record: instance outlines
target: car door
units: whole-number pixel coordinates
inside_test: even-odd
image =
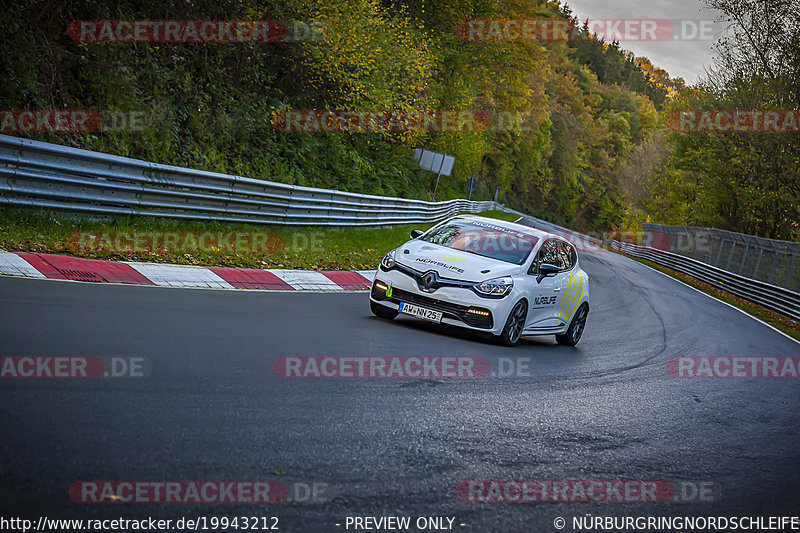
[[[556,312],[556,321],[557,325],[565,325],[575,310],[583,294],[583,281],[582,277],[576,277],[573,272],[577,258],[577,253],[574,247],[566,241],[558,241],[558,247],[560,272],[556,275],[560,280],[561,285]]]
[[[538,285],[533,278],[532,282],[532,289],[530,295],[528,317],[525,328],[549,328],[557,326],[558,305],[565,278],[562,271],[555,275],[544,277]],[[548,239],[541,246],[529,270],[529,275],[535,278],[538,275],[540,264],[548,263],[562,268],[561,259],[558,248],[558,241],[554,239]]]

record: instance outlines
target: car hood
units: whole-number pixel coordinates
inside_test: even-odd
[[[418,240],[412,240],[399,247],[395,254],[395,261],[422,273],[433,270],[441,277],[463,281],[477,282],[518,273],[521,266],[498,260]]]

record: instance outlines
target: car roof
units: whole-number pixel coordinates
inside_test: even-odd
[[[473,220],[494,225],[503,228],[505,228],[536,237],[541,240],[552,238],[564,239],[558,235],[541,230],[536,228],[502,220],[474,215],[459,215],[453,218],[456,219]]]

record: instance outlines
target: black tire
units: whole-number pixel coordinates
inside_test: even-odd
[[[576,312],[566,332],[560,335],[556,335],[556,340],[558,344],[573,347],[578,343],[585,328],[586,318],[588,315],[588,305],[584,302]]]
[[[527,304],[523,299],[514,306],[510,312],[502,333],[495,338],[502,344],[509,347],[513,347],[519,342],[524,326],[527,313]]]
[[[373,314],[377,317],[390,320],[394,319],[397,315],[398,311],[394,310],[370,300],[370,308]]]

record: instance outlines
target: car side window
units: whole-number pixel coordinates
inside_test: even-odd
[[[575,256],[576,256],[574,248],[568,243],[564,241],[560,241],[558,244],[558,249],[560,260],[559,266],[561,270],[567,271],[572,269],[575,264]]]
[[[557,245],[556,241],[551,239],[545,242],[540,251],[539,258],[539,264],[548,263],[556,266],[560,266]]]
[[[565,262],[559,241],[551,239],[543,243],[532,263],[529,274],[538,274],[539,266],[544,263],[552,264],[562,270],[566,270],[565,265],[569,263]]]

